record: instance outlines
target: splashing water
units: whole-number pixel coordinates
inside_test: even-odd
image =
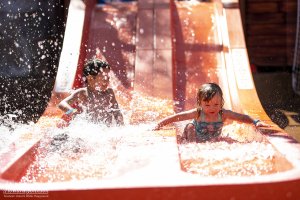
[[[232,124],[224,126],[219,140],[212,142],[183,144],[179,146],[179,152],[183,170],[187,172],[204,176],[214,176],[218,177],[237,176],[256,176],[269,174],[287,170],[292,167],[278,151],[267,141],[263,135],[256,131],[254,127],[244,124],[232,123]],[[284,162],[288,163],[287,165],[279,165]]]
[[[128,101],[126,94],[116,92],[120,105],[127,105],[121,107],[124,118],[125,124],[135,124],[122,127],[108,127],[104,125],[89,122],[86,113],[81,114],[76,116],[69,126],[63,129],[56,128],[55,124],[60,118],[44,117],[39,121],[40,126],[48,127],[45,131],[45,138],[41,141],[35,157],[35,161],[31,164],[21,182],[55,182],[94,179],[98,180],[118,176],[121,174],[146,166],[162,147],[160,145],[167,145],[168,142],[175,143],[174,135],[170,134],[166,136],[159,135],[150,131],[154,126],[154,122],[159,119],[174,112],[172,108],[172,101],[162,100],[158,98],[148,97],[142,94],[135,92],[131,93],[130,103],[123,103]],[[155,108],[150,113],[149,108]]]
[[[180,152],[183,170],[192,173],[199,174],[203,176],[215,176],[219,177],[234,176],[254,176],[278,172],[274,164],[276,152],[271,144],[255,142],[247,143],[232,143],[232,144],[225,142],[217,142],[213,143],[191,144],[180,145]]]
[[[11,141],[24,139],[21,134],[33,132],[44,135],[36,150],[35,159],[28,168],[25,175],[21,178],[21,182],[61,182],[79,180],[98,180],[114,178],[122,175],[148,166],[156,156],[160,154],[163,149],[168,149],[169,144],[176,144],[175,129],[162,130],[163,134],[150,131],[154,126],[153,122],[173,113],[173,106],[171,101],[151,97],[132,91],[129,103],[125,103],[128,99],[119,98],[120,105],[127,105],[122,108],[126,124],[132,124],[121,127],[107,127],[103,125],[90,123],[83,113],[77,116],[68,127],[61,129],[55,126],[60,117],[42,117],[37,124],[14,126],[12,131],[6,126],[0,126],[1,130],[7,133],[6,139],[2,140],[3,146]],[[194,143],[178,145],[180,165],[183,171],[203,176],[225,177],[230,176],[254,176],[274,173],[287,170],[287,168],[282,168],[279,163],[284,159],[266,139],[251,126],[243,124],[233,123],[222,128],[221,138],[226,139],[231,138],[230,142],[223,140],[196,144]]]
[[[35,128],[33,123],[28,124],[24,124],[16,122],[13,119],[15,115],[9,114],[8,115],[2,116],[0,116],[0,131],[1,135],[0,140],[0,153],[3,152],[5,152],[8,147],[8,144],[10,144],[14,142],[19,140],[24,139],[24,135],[28,135],[28,133],[32,132]]]
[[[69,127],[58,132],[57,130],[47,135],[49,139],[42,141],[36,157],[36,161],[28,168],[26,175],[22,178],[21,182],[53,182],[62,181],[83,180],[92,179],[96,180],[115,177],[127,172],[146,166],[154,155],[153,149],[161,149],[157,146],[162,140],[169,141],[172,137],[163,137],[155,135],[149,131],[149,125],[127,126],[121,129],[117,127],[107,128],[107,127],[82,121],[81,123],[73,124]]]

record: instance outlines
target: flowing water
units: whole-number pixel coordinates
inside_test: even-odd
[[[256,130],[253,126],[245,124],[240,124],[234,122],[223,126],[221,135],[217,141],[210,141],[203,143],[188,143],[179,145],[179,152],[181,163],[181,169],[189,173],[198,174],[202,176],[229,177],[227,176],[254,176],[270,174],[288,170],[292,168],[292,166],[259,131]],[[182,133],[182,127],[178,130]]]
[[[175,126],[177,131],[171,126],[160,132],[150,131],[155,125],[155,121],[173,113],[171,101],[165,101],[135,93],[128,107],[123,109],[126,126],[122,127],[107,127],[103,125],[90,123],[83,114],[77,116],[68,127],[61,129],[54,125],[60,118],[42,117],[37,124],[22,125],[9,121],[0,126],[2,136],[0,142],[0,152],[3,153],[9,150],[8,146],[13,142],[33,138],[34,133],[28,138],[23,136],[34,132],[43,136],[35,153],[35,158],[20,181],[25,182],[58,182],[93,179],[97,180],[114,178],[135,170],[146,167],[160,152],[168,151],[169,145],[176,143],[176,131],[179,136],[186,122],[181,123]],[[231,123],[223,127],[220,141],[201,143],[178,144],[178,148],[173,149],[179,156],[179,163],[183,171],[202,176],[226,177],[231,176],[254,176],[270,174],[287,170],[293,167],[289,163],[253,126],[235,123]]]
[[[152,132],[148,131],[150,127],[145,125],[133,126],[128,126],[121,129],[116,127],[110,128],[85,122],[85,126],[77,124],[68,128],[57,134],[51,135],[49,139],[42,141],[36,157],[36,161],[31,165],[27,171],[26,175],[22,178],[21,182],[51,182],[77,180],[111,178],[135,169],[145,166],[153,155],[153,148],[158,150],[162,140],[161,136],[155,136]],[[169,140],[166,136],[165,140]]]

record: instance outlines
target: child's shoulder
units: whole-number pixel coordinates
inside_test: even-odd
[[[109,92],[113,92],[113,89],[111,88],[107,88],[108,93]]]
[[[226,117],[231,115],[233,112],[232,110],[224,109],[224,108],[221,110],[222,116],[226,118]]]
[[[81,88],[79,88],[73,91],[72,94],[73,95],[79,96],[78,95],[80,96],[82,95],[86,96],[87,94],[87,88],[85,87]]]
[[[87,88],[85,87],[81,88],[80,88],[73,90],[73,93],[80,93],[87,92]]]
[[[240,117],[241,114],[231,110],[223,109],[222,110],[222,114],[223,118],[235,119]]]
[[[224,113],[228,113],[232,111],[231,110],[225,109],[223,107],[221,111],[224,115]]]
[[[180,112],[180,114],[186,114],[197,115],[199,111],[197,108],[195,108],[185,111]]]
[[[114,96],[114,90],[111,88],[107,88],[106,91],[108,94],[113,94]]]

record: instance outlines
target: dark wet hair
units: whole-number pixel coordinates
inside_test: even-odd
[[[211,100],[216,94],[219,94],[221,98],[221,103],[223,108],[224,103],[223,94],[222,90],[218,84],[214,83],[206,83],[208,84],[203,84],[199,89],[197,95],[197,104],[200,108],[201,102],[201,101],[205,101],[207,102]]]
[[[83,76],[85,77],[89,75],[95,76],[98,75],[99,71],[103,68],[107,68],[110,69],[110,65],[105,61],[95,58],[94,59],[88,60],[84,66],[83,72]]]

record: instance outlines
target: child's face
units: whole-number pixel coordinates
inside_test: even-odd
[[[87,79],[88,87],[95,89],[93,90],[98,90],[105,91],[108,87],[110,78],[109,74],[110,70],[109,68],[104,68],[95,76],[90,76],[92,75],[87,76]]]
[[[217,115],[222,108],[222,99],[219,94],[217,94],[209,101],[201,101],[201,105],[203,112],[207,115]]]

